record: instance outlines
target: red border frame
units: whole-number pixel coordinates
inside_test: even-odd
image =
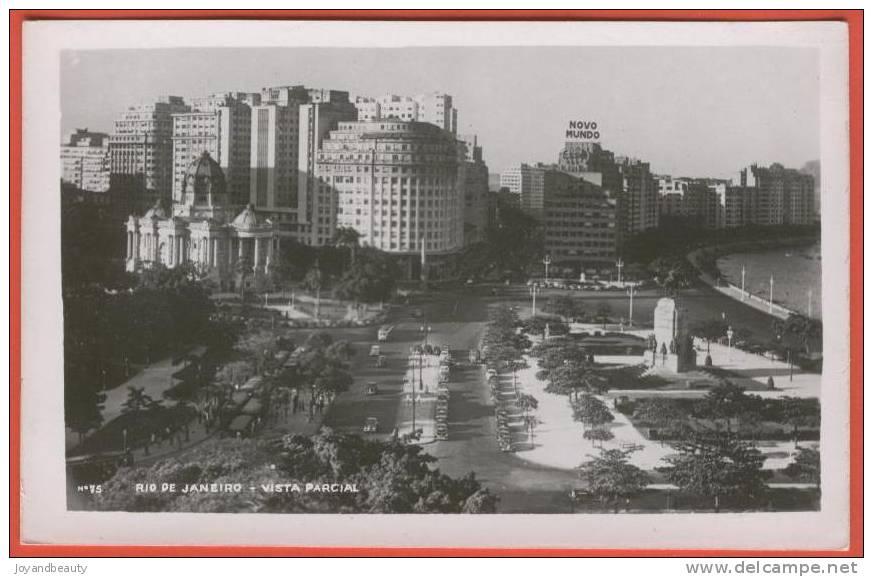
[[[10,10],[10,437],[10,557],[139,557],[146,556],[179,557],[201,556],[222,557],[344,556],[349,557],[489,556],[674,557],[741,557],[758,556],[863,557],[863,10],[212,10]],[[821,20],[840,21],[848,24],[849,46],[850,194],[850,436],[849,547],[843,550],[598,549],[498,548],[398,548],[242,546],[127,546],[26,544],[21,542],[19,490],[20,482],[21,287],[22,113],[22,32],[24,22],[34,20],[74,20],[79,19],[252,19],[313,20],[456,20],[527,21],[531,20],[646,21],[802,21]]]

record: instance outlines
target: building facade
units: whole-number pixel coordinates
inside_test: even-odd
[[[789,169],[778,163],[765,167],[754,164],[741,170],[735,186],[743,197],[743,214],[744,224],[766,225],[808,225],[816,222],[815,203],[815,191],[814,176]]]
[[[585,180],[559,170],[549,169],[544,172],[544,207],[542,213],[542,222],[545,251],[555,265],[572,268],[578,272],[598,273],[613,266],[617,256],[618,246],[618,220],[615,200],[600,187]]]
[[[463,247],[464,201],[463,188],[459,180],[459,144],[451,134],[428,123],[393,120],[372,121],[340,122],[324,141],[318,156],[316,172],[322,206],[333,230],[338,226],[354,228],[360,235],[361,243],[404,258],[410,279],[439,273],[446,256],[457,252]],[[421,270],[425,261],[428,269]]]
[[[61,146],[60,156],[61,164],[61,178],[63,182],[80,190],[96,193],[106,193],[110,187],[110,167],[111,163],[109,141],[109,135],[105,133],[91,132],[86,129],[78,129],[67,137]]]
[[[249,201],[260,211],[270,212],[276,220],[297,222],[300,106],[308,101],[307,91],[303,86],[262,88],[260,104],[252,106],[250,137],[250,192]]]
[[[542,219],[542,213],[544,206],[544,182],[546,167],[539,165],[531,165],[522,163],[504,170],[500,176],[500,187],[517,196],[518,200],[518,206],[524,211],[535,218]]]
[[[650,171],[649,164],[636,159],[615,156],[612,152],[602,148],[599,143],[568,141],[558,156],[558,168],[599,187],[616,201],[618,239],[619,245],[627,238],[658,226],[659,212],[658,186]]]
[[[265,218],[251,205],[241,208],[231,201],[238,196],[229,191],[221,166],[204,152],[186,168],[180,194],[171,204],[161,197],[143,216],[130,215],[125,225],[127,236],[126,269],[131,272],[160,265],[170,268],[189,264],[224,290],[233,290],[242,285],[251,287],[266,276],[279,250],[278,238],[272,222]]]
[[[228,187],[237,198],[233,199],[235,203],[245,205],[250,197],[251,129],[251,107],[259,102],[259,95],[248,93],[220,93],[191,100],[191,112],[173,114],[172,150],[173,154],[173,199],[178,200],[182,192],[188,166],[205,151],[221,165],[228,182]]]
[[[659,210],[660,218],[668,220],[679,220],[688,225],[714,229],[724,228],[726,221],[727,182],[713,179],[674,178],[668,175],[661,175],[657,177]]]
[[[412,96],[404,96],[389,94],[377,98],[364,96],[358,96],[355,100],[359,121],[369,121],[393,119],[404,121],[415,121],[433,124],[450,133],[456,134],[458,126],[457,111],[454,107],[452,96],[439,92]]]
[[[459,135],[461,160],[459,164],[460,172],[459,181],[462,185],[464,197],[464,244],[468,245],[482,240],[488,224],[488,205],[489,179],[488,168],[483,159],[483,149],[478,144],[477,135]]]
[[[328,190],[321,186],[317,177],[317,168],[318,156],[324,142],[331,130],[336,129],[340,122],[353,121],[358,117],[357,109],[349,101],[348,92],[325,90],[308,90],[309,102],[299,107],[297,212],[298,216],[298,239],[307,245],[320,246],[331,242],[335,231],[336,213],[335,197]]]
[[[191,109],[180,96],[167,96],[150,103],[130,107],[114,122],[114,131],[110,137],[110,186],[113,195],[125,199],[133,210],[143,210],[160,198],[170,200],[173,187],[173,114],[186,112]]]
[[[627,157],[617,157],[616,161],[622,180],[622,187],[617,199],[618,219],[624,237],[630,237],[658,226],[659,218],[658,192],[656,181],[651,173],[649,164],[640,160]]]

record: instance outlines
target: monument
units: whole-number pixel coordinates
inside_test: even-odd
[[[672,298],[661,298],[658,302],[654,311],[654,335],[650,342],[651,346],[650,354],[646,358],[654,367],[663,367],[672,372],[679,373],[694,369],[696,365],[696,353],[691,336],[687,329],[685,321],[685,311]]]

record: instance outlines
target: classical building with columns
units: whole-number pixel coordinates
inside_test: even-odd
[[[214,281],[220,289],[233,290],[242,284],[252,286],[269,272],[271,263],[278,253],[278,236],[273,223],[257,212],[251,204],[243,208],[233,204],[222,169],[208,153],[204,152],[188,166],[182,186],[171,206],[164,200],[160,200],[142,216],[130,215],[126,223],[127,237],[126,269],[131,272],[161,264],[170,268],[190,262],[206,277]]]

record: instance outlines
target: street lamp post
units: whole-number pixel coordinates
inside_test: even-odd
[[[742,266],[741,275],[741,295],[742,301],[746,299],[745,285],[746,271],[745,265]]]
[[[634,310],[633,308],[635,288],[632,284],[628,289],[629,299],[629,327],[633,327],[633,314]]]
[[[550,255],[547,254],[543,259],[542,261],[545,267],[545,282],[548,283],[549,275],[549,265],[551,264],[551,260]]]
[[[771,315],[773,311],[773,291],[774,281],[772,273],[769,282],[769,299],[768,311]]]
[[[726,332],[726,334],[728,341],[728,347],[729,349],[728,358],[729,362],[732,358],[732,340],[734,332],[731,326],[729,326]]]
[[[618,270],[618,284],[621,285],[622,283],[622,269],[624,266],[622,259],[620,259],[616,262],[616,266]]]
[[[419,350],[419,391],[423,390],[423,350]]]
[[[431,326],[427,325],[421,325],[420,330],[421,333],[423,334],[424,346],[428,346],[428,336],[432,329]]]
[[[536,296],[538,292],[538,288],[535,283],[530,289],[530,293],[532,297],[532,305],[531,312],[532,310],[531,316],[534,317],[536,316]]]

